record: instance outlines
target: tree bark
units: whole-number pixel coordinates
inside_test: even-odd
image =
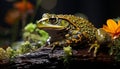
[[[24,54],[13,59],[13,62],[9,64],[6,64],[8,65],[1,68],[4,69],[8,68],[13,69],[34,69],[32,68],[37,69],[73,69],[88,68],[97,69],[95,68],[99,69],[104,68],[109,69],[113,68],[111,69],[117,69],[115,68],[119,67],[119,62],[115,62],[114,57],[115,56],[110,56],[109,54],[102,51],[100,51],[98,52],[96,57],[93,57],[93,52],[89,53],[87,52],[88,48],[83,49],[79,50],[77,50],[73,49],[72,54],[73,55],[68,57],[66,63],[65,60],[65,54],[62,48],[56,48],[52,53],[51,50],[53,48],[48,47],[44,47],[42,48],[37,50],[33,52]]]

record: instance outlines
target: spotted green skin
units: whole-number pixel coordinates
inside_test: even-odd
[[[91,45],[89,50],[88,51],[88,52],[92,51],[90,50],[95,47],[94,54],[94,56],[96,56],[97,50],[99,47],[102,41],[102,43],[106,42],[106,40],[103,40],[107,38],[105,37],[109,35],[104,31],[102,29],[98,29],[88,20],[81,17],[79,17],[72,15],[64,15],[60,14],[58,15],[45,13],[42,18],[38,23],[37,25],[39,29],[40,28],[41,28],[40,24],[44,22],[49,23],[53,25],[62,25],[60,24],[64,23],[64,27],[65,25],[63,32],[64,34],[65,32],[64,37],[64,39],[59,41],[56,41],[49,45],[54,47],[57,46],[76,46],[74,45],[79,46],[76,44],[80,44],[84,42],[85,40],[86,44]],[[51,21],[50,19],[52,18],[53,20],[53,18],[57,20],[55,21],[56,20]],[[98,39],[101,38],[101,40]],[[54,27],[53,29],[55,29]]]
[[[85,37],[89,39],[89,41],[95,41],[96,39],[95,33],[97,29],[98,28],[94,27],[94,25],[89,21],[88,20],[81,17],[79,17],[72,15],[58,15],[57,14],[58,18],[62,18],[68,20],[72,26],[73,24],[77,30],[78,28],[80,33],[81,31],[82,35],[83,33]],[[75,29],[71,27],[70,29]]]

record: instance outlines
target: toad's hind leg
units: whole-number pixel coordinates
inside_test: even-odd
[[[95,43],[91,45],[88,51],[88,52],[92,52],[90,51],[94,48],[93,56],[96,57],[96,55],[98,51],[98,49],[100,46],[96,40]]]

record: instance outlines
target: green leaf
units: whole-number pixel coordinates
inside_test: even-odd
[[[33,32],[35,30],[36,26],[36,24],[30,23],[26,26],[25,26],[24,30],[29,32]]]

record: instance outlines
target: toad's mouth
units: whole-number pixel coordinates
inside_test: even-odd
[[[38,28],[43,29],[51,29],[60,30],[65,29],[63,28],[65,27],[56,25],[48,24],[38,24]]]
[[[47,22],[46,23],[44,18],[44,20],[42,19],[37,23],[37,27],[41,29],[48,29],[61,30],[65,28],[64,26],[63,26],[51,24]]]

